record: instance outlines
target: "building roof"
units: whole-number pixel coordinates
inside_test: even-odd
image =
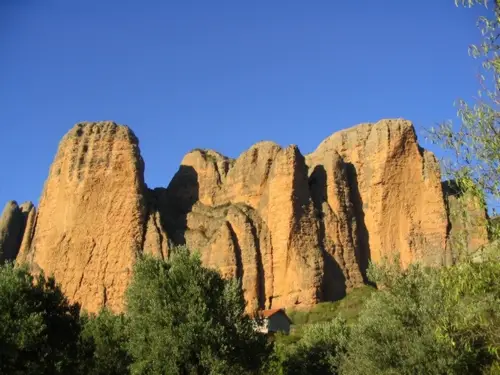
[[[266,318],[271,316],[281,311],[285,312],[284,311],[284,309],[280,308],[277,308],[275,309],[262,310],[261,312],[261,315]]]
[[[272,309],[264,310],[260,311],[260,315],[265,318],[269,318],[274,315],[281,312],[288,320],[291,325],[292,323],[292,322],[290,318],[288,316],[283,308],[274,308],[276,309]]]

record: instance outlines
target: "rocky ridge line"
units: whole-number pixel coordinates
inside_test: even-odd
[[[367,263],[398,253],[405,265],[418,259],[433,264],[447,263],[448,240],[451,228],[438,164],[434,156],[420,147],[412,124],[407,120],[395,119],[360,125],[335,133],[323,141],[313,153],[303,156],[297,146],[282,147],[272,142],[259,142],[233,160],[211,150],[195,149],[185,156],[178,171],[167,188],[149,189],[144,182],[144,166],[135,135],[128,127],[109,122],[77,124],[62,140],[44,188],[38,211],[31,207],[25,218],[26,233],[19,243],[18,263],[28,262],[35,271],[42,269],[48,274],[54,274],[71,300],[80,301],[86,310],[95,311],[105,305],[116,311],[122,311],[124,295],[134,262],[140,254],[146,253],[166,259],[174,245],[183,244],[200,253],[204,264],[218,269],[227,277],[235,276],[241,279],[249,310],[260,308],[306,306],[325,300],[337,300],[351,289],[364,284]],[[480,244],[485,239],[479,236],[473,244]]]

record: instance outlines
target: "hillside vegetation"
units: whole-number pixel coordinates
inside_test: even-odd
[[[378,290],[368,286],[355,290],[342,300],[318,305],[309,310],[289,311],[295,325],[290,336],[277,335],[274,340],[254,331],[252,320],[245,313],[245,300],[239,282],[225,279],[216,271],[203,267],[199,256],[190,254],[186,248],[178,248],[168,262],[146,256],[137,262],[132,283],[128,288],[125,314],[115,314],[105,310],[96,315],[80,314],[78,305],[69,303],[53,280],[40,275],[36,280],[23,268],[5,264],[0,270],[0,373],[17,374],[341,374],[500,374],[500,248],[496,245],[481,262],[464,259],[449,267],[439,268],[426,267],[416,263],[402,270],[397,259],[388,259],[379,266],[370,265],[369,279],[378,284]]]
[[[304,333],[311,325],[319,323],[329,322],[338,317],[344,318],[347,324],[352,324],[356,322],[364,304],[377,289],[371,286],[365,285],[365,286],[354,289],[341,300],[333,302],[324,302],[316,304],[312,308],[302,309],[289,309],[286,311],[292,322],[290,335],[286,335],[278,334],[276,338],[279,342],[289,344],[295,343],[301,339]]]

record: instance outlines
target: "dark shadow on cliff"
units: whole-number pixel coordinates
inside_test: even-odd
[[[258,306],[261,310],[266,308],[265,303],[266,299],[265,284],[265,274],[263,264],[261,249],[260,239],[257,232],[256,228],[253,222],[250,220],[252,234],[255,240],[256,252],[257,276],[258,286],[257,284],[258,300]]]
[[[319,225],[319,241],[323,256],[323,274],[322,287],[323,301],[333,301],[341,299],[346,296],[346,279],[339,265],[333,256],[325,249],[326,239],[325,227],[322,206],[324,202],[327,202],[327,178],[325,168],[321,165],[317,165],[309,178],[309,187],[316,215]]]
[[[16,201],[9,201],[5,206],[0,218],[0,264],[7,262],[14,262],[19,252],[26,226],[28,213],[22,212]]]
[[[233,242],[235,250],[236,276],[237,279],[242,280],[243,274],[242,249],[241,251],[241,249],[238,238],[233,228],[230,224],[228,224],[228,228],[230,232],[231,238]]]
[[[157,188],[152,191],[152,204],[160,214],[162,228],[167,234],[168,238],[172,245],[185,245],[187,232],[189,229],[187,225],[187,216],[193,210],[193,206],[199,201],[199,186],[198,175],[195,169],[189,166],[181,166],[175,175],[167,188]],[[258,236],[257,229],[249,215],[249,211],[254,211],[254,209],[243,204],[239,204],[234,206],[248,218],[255,241],[256,250],[258,305],[261,309],[265,309],[265,279],[260,246],[260,239]],[[242,255],[242,250],[235,232],[231,225],[227,222],[235,248],[236,272],[236,277],[241,280],[243,276],[244,270]],[[220,209],[225,206],[226,212],[231,205],[230,204],[210,208],[215,210]]]
[[[262,257],[261,244],[261,239],[257,229],[255,220],[259,220],[259,225],[267,227],[265,222],[261,221],[259,213],[252,207],[243,203],[238,203],[233,205],[239,212],[245,216],[248,224],[249,224],[255,248],[255,259],[257,275],[257,283],[256,288],[258,308],[261,309],[266,309],[266,291],[265,287],[266,283],[265,276],[264,265]],[[242,277],[244,274],[244,270],[242,258],[242,251],[237,236],[230,224],[230,230],[233,241],[236,247],[235,252],[237,270],[241,267],[241,271],[237,271],[237,277]]]
[[[178,171],[175,175],[167,188],[158,188],[154,189],[154,193],[156,200],[156,204],[160,214],[161,224],[171,242],[175,245],[186,245],[187,217],[193,206],[199,200],[199,190],[198,175],[194,167],[181,165]]]
[[[350,188],[350,199],[352,204],[357,225],[357,230],[356,234],[358,239],[356,249],[356,259],[359,265],[362,276],[365,283],[371,284],[367,277],[367,270],[371,257],[369,241],[369,234],[365,224],[363,204],[359,189],[356,167],[351,163],[345,163],[346,167],[347,176]]]
[[[446,231],[447,243],[449,243],[451,235],[452,227],[452,219],[450,209],[450,204],[449,199],[452,195],[459,199],[463,195],[455,180],[447,180],[441,182],[441,187],[447,218],[447,229]]]

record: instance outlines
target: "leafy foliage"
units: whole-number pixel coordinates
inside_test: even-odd
[[[127,318],[122,314],[114,314],[108,310],[104,309],[97,316],[85,314],[81,318],[83,326],[79,343],[79,373],[84,374],[107,375],[122,375],[128,373],[128,368],[131,363],[131,358],[127,351],[128,333]]]
[[[289,346],[298,342],[308,330],[311,325],[321,323],[326,323],[339,318],[345,319],[346,323],[349,325],[356,323],[365,301],[369,299],[370,295],[376,291],[374,287],[366,285],[349,292],[343,299],[332,302],[322,302],[315,305],[308,309],[301,308],[299,309],[287,309],[287,313],[293,323],[291,331],[289,335],[277,334],[275,337],[275,341],[278,345]]]
[[[346,319],[348,323],[353,323],[355,322],[364,303],[376,289],[371,286],[366,285],[350,291],[342,300],[331,302],[322,302],[317,304],[310,309],[290,309],[286,312],[293,322],[295,330],[300,329],[306,325],[316,323],[331,321],[339,315]]]
[[[178,248],[167,263],[147,256],[136,264],[133,280],[127,293],[127,313],[130,320],[129,326],[130,332],[129,351],[134,361],[131,367],[133,374],[242,374],[257,371],[268,354],[269,349],[266,337],[255,332],[251,319],[244,315],[245,304],[241,288],[236,281],[223,279],[217,271],[202,267],[199,256],[190,255],[186,248]]]
[[[281,334],[277,334],[277,338],[273,354],[263,370],[263,374],[273,375],[339,374],[339,369],[342,359],[345,354],[350,334],[350,329],[345,319],[337,317],[330,321],[311,324],[306,326],[302,335],[297,342],[290,343],[280,338]]]
[[[43,274],[36,278],[30,275],[27,269],[9,264],[0,266],[0,373],[25,374],[210,374],[257,373],[272,351],[266,336],[255,332],[252,319],[245,312],[245,303],[240,285],[236,281],[223,279],[217,271],[202,267],[199,257],[190,255],[187,249],[181,247],[172,256],[171,261],[167,262],[147,257],[138,261],[133,280],[128,291],[126,314],[117,315],[105,309],[96,315],[80,314],[78,305],[70,305],[52,279],[45,279]]]
[[[320,374],[337,374],[341,359],[345,352],[349,337],[349,329],[345,320],[340,318],[337,318],[330,322],[313,324],[307,328],[301,340],[289,352],[282,365],[284,373],[292,375]]]
[[[398,262],[388,262],[379,267],[370,266],[370,276],[382,288],[367,301],[358,323],[353,327],[347,355],[342,365],[342,373],[346,375],[364,373],[389,374],[483,374],[498,365],[500,323],[500,289],[496,280],[500,277],[500,264],[497,259],[489,259],[481,263],[463,261],[451,267],[438,269],[424,267],[419,264],[410,265],[405,271],[401,269]]]
[[[500,60],[498,54],[499,48],[500,0],[488,2],[483,0],[456,0],[456,4],[469,7],[479,4],[486,5],[493,2],[493,9],[489,17],[480,17],[477,23],[484,40],[478,45],[472,45],[469,49],[470,55],[481,61],[483,71],[480,75],[480,85],[477,102],[473,105],[467,104],[463,99],[458,102],[458,115],[462,122],[458,125],[448,122],[430,130],[429,137],[433,142],[454,153],[455,162],[448,161],[444,165],[448,176],[457,182],[461,190],[471,192],[482,200],[484,206],[487,198],[497,201],[500,197],[500,125],[499,121],[500,89]]]
[[[46,279],[43,274],[35,278],[23,267],[15,267],[11,264],[7,264],[0,267],[0,373],[9,374],[66,374],[76,368],[77,354],[77,344],[80,331],[79,316],[79,307],[69,303],[52,278]]]

